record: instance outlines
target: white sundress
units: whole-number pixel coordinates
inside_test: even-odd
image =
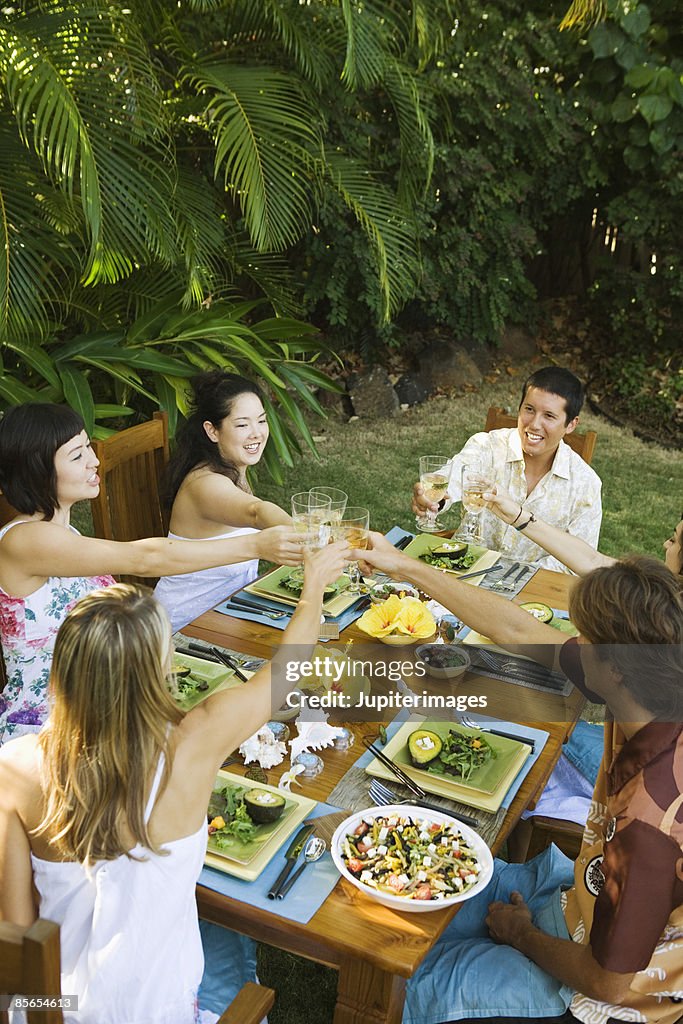
[[[13,597],[0,588],[0,636],[7,674],[7,683],[0,697],[0,745],[8,740],[24,734],[38,732],[48,716],[47,687],[56,635],[65,617],[78,600],[95,589],[111,585],[115,582],[110,575],[91,577],[49,577],[41,587],[26,597]],[[20,524],[19,520],[0,529],[0,542],[8,530]],[[78,533],[73,526],[68,528]]]
[[[164,607],[171,621],[173,632],[179,631],[190,622],[254,580],[258,573],[258,558],[184,574],[161,577],[154,591],[155,596]],[[246,536],[260,532],[253,528],[241,528],[210,538],[201,538],[205,541],[221,540]],[[170,539],[196,542],[199,538],[187,538],[168,533]]]
[[[194,1024],[199,1020],[196,997],[203,970],[203,956],[194,890],[203,865],[208,835],[204,822],[194,834],[163,844],[164,855],[137,845],[131,852],[138,860],[124,854],[113,860],[98,862],[87,869],[79,862],[51,862],[31,856],[34,879],[40,898],[40,916],[61,924],[62,993],[78,995],[78,1012],[64,1016],[70,1024]],[[161,755],[145,812],[145,822],[149,821],[161,781],[164,759]]]

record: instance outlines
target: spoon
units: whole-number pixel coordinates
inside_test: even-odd
[[[320,859],[325,852],[327,845],[324,839],[314,835],[308,840],[304,849],[304,862],[290,877],[280,889],[277,894],[277,899],[281,899],[285,897],[309,863],[313,863]]]

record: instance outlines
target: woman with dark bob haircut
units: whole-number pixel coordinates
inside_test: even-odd
[[[252,536],[256,531],[279,525],[291,525],[291,517],[275,504],[261,500],[253,494],[247,478],[247,471],[260,461],[270,435],[261,392],[253,382],[235,374],[217,370],[193,377],[194,409],[179,433],[175,452],[169,465],[166,501],[171,510],[169,537],[179,540],[205,541]],[[164,606],[176,631],[192,620],[253,580],[257,574],[257,560],[239,562],[186,575],[167,575],[159,581],[154,593]]]
[[[83,537],[70,525],[70,509],[76,502],[95,497],[99,489],[98,464],[80,416],[69,407],[50,404],[26,404],[10,408],[0,420],[0,491],[19,514],[0,531],[0,635],[9,679],[0,698],[0,744],[13,736],[38,731],[48,714],[46,688],[56,633],[69,609],[87,592],[113,582],[110,574],[118,573],[148,576],[189,573],[205,568],[258,558],[291,565],[300,563],[302,550],[292,529],[282,525],[245,537],[202,542],[188,542],[155,537],[133,542],[119,542]]]

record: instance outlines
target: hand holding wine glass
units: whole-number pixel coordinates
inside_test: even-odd
[[[333,538],[347,541],[351,549],[366,550],[369,542],[369,512],[367,508],[347,506],[339,522],[332,525]],[[357,561],[350,561],[346,571],[350,580],[348,590],[352,593],[360,593],[360,571]]]
[[[448,491],[450,478],[451,460],[444,456],[421,456],[419,461],[420,471],[420,483],[425,501],[431,504],[438,504],[438,511],[445,511],[453,503]],[[426,508],[423,513],[416,515],[416,526],[423,532],[438,532],[444,528],[437,518],[438,513]]]
[[[461,500],[465,513],[456,535],[458,539],[465,540],[469,543],[482,543],[480,532],[480,514],[487,504],[484,493],[489,491],[494,484],[493,460],[490,453],[480,453],[478,457],[469,459],[462,467],[462,481]]]

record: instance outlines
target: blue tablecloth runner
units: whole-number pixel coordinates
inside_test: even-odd
[[[236,900],[267,911],[280,917],[306,924],[314,915],[335,886],[340,876],[328,850],[319,861],[307,868],[302,879],[295,884],[283,900],[268,900],[267,894],[284,866],[284,852],[289,844],[285,842],[256,880],[250,881],[239,879],[211,867],[204,867],[199,879],[199,884]],[[320,802],[313,810],[306,820],[311,821],[318,817],[339,811],[338,807]]]

